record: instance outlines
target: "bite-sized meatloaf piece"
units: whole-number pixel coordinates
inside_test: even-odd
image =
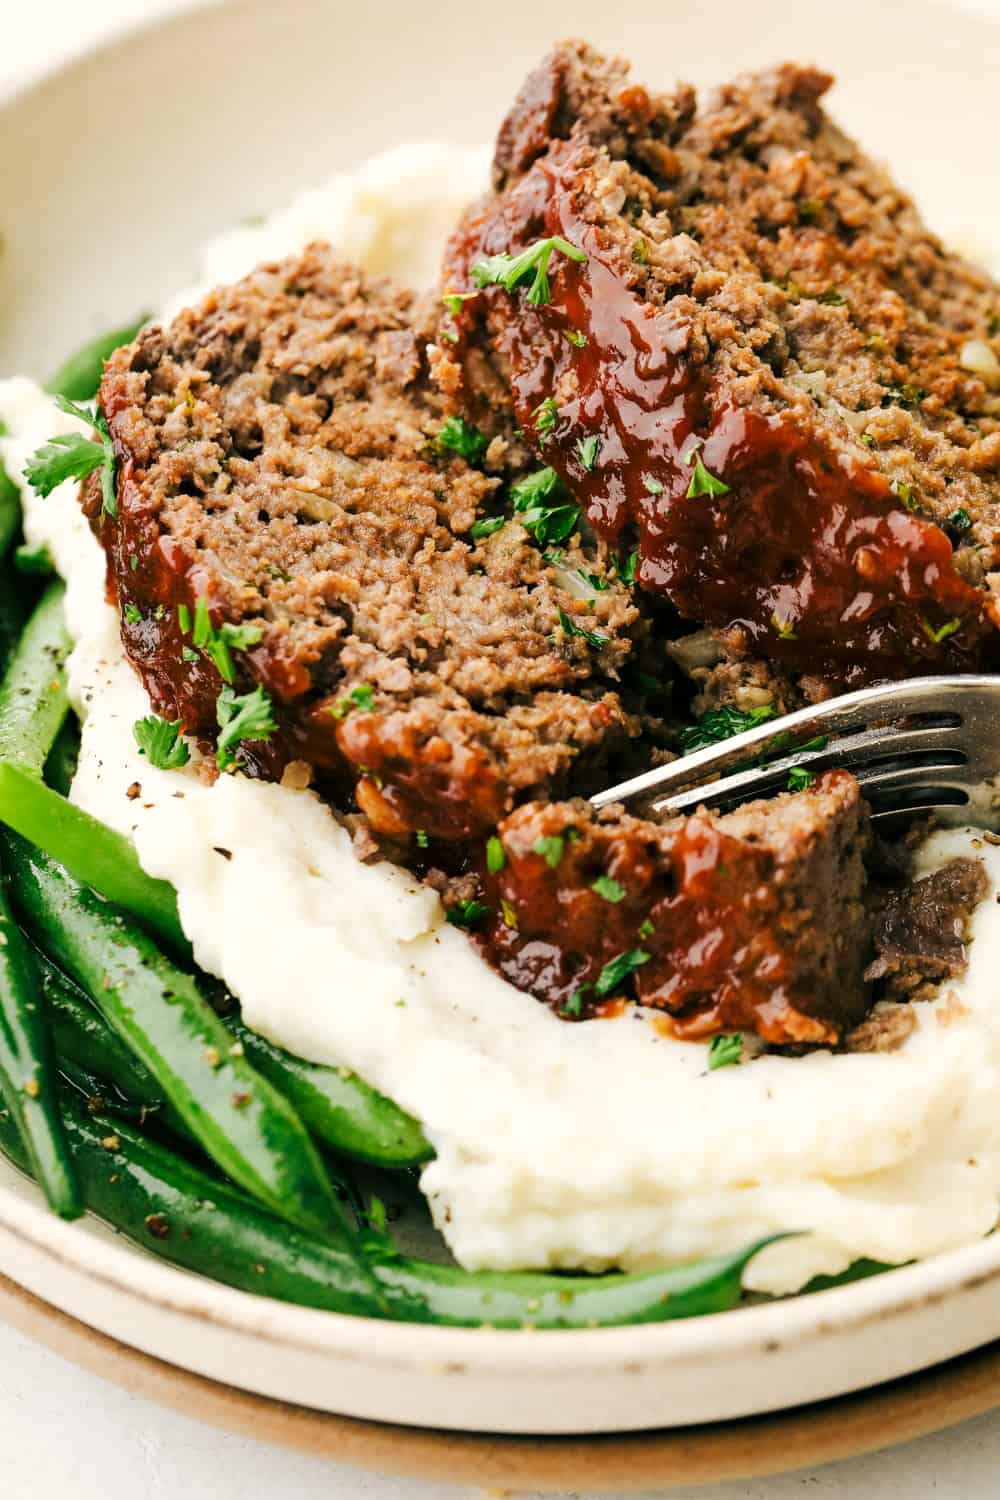
[[[585,801],[520,806],[500,827],[490,854],[485,901],[491,909],[479,932],[483,948],[509,981],[545,1000],[564,1017],[588,1018],[629,997],[668,1013],[674,1034],[693,1039],[724,1031],[752,1031],[772,1043],[835,1043],[862,1018],[871,998],[862,974],[870,947],[870,923],[863,904],[869,825],[857,784],[846,772],[829,772],[804,792],[748,805],[724,816],[705,811],[657,825],[609,808],[597,814]]]
[[[974,858],[956,858],[937,871],[890,893],[876,916],[874,931],[876,957],[865,974],[887,998],[920,1000],[932,997],[946,980],[961,977],[968,967],[967,946],[972,916],[990,886],[981,860]]]
[[[277,729],[268,739],[244,738],[234,759],[252,774],[278,778],[289,762],[304,762],[353,796],[378,834],[460,840],[493,826],[521,797],[557,791],[572,768],[575,785],[639,728],[615,689],[639,627],[638,614],[603,545],[584,549],[547,510],[548,535],[530,507],[495,520],[509,445],[443,416],[441,399],[427,378],[426,352],[437,303],[346,265],[328,246],[316,244],[294,259],[260,268],[163,327],[150,327],[108,362],[99,397],[118,455],[117,516],[102,512],[99,483],[88,485],[84,502],[108,557],[110,589],[122,612],[122,639],[158,713],[209,744],[251,690],[268,694]],[[562,544],[556,564],[546,546],[554,531]]]
[[[492,385],[503,380],[520,426],[583,504],[594,529],[615,546],[639,545],[638,581],[669,600],[681,617],[713,627],[725,682],[716,698],[746,686],[733,663],[759,657],[796,675],[806,696],[907,671],[957,669],[996,660],[1000,532],[1000,292],[989,276],[942,249],[899,186],[832,123],[819,104],[831,78],[790,64],[727,84],[700,109],[689,86],[662,96],[630,81],[625,66],[574,42],[559,46],[528,79],[498,137],[493,195],[470,212],[446,253],[445,288],[464,297],[445,318],[438,373],[442,388],[472,413],[478,408],[486,340]]]

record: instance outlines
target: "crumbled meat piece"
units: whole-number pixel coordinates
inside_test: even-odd
[[[585,802],[522,806],[499,827],[504,865],[487,878],[485,899],[492,913],[479,941],[506,978],[571,1017],[602,1013],[623,996],[669,1012],[675,1034],[692,1039],[723,1031],[750,1029],[771,1043],[832,1043],[861,1019],[870,1000],[861,972],[870,945],[863,896],[868,823],[856,782],[845,772],[831,772],[801,794],[748,805],[724,816],[704,812],[658,825],[610,809],[596,815]]]
[[[916,1016],[911,1003],[880,1002],[875,1005],[869,1015],[858,1025],[848,1032],[844,1039],[845,1051],[857,1053],[875,1053],[896,1051],[904,1044],[916,1026]]]
[[[989,887],[982,860],[959,857],[931,874],[889,895],[875,920],[874,943],[877,956],[866,971],[865,979],[876,984],[878,993],[886,998],[922,1000],[934,997],[943,981],[960,977],[966,970],[968,961],[967,946],[971,917]]]

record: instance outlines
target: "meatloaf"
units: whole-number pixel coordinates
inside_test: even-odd
[[[728,83],[700,108],[690,87],[662,96],[630,81],[626,65],[569,42],[558,47],[528,79],[498,135],[492,195],[471,210],[447,249],[444,284],[457,296],[437,374],[450,400],[472,413],[500,381],[521,428],[582,502],[596,532],[616,546],[639,544],[639,585],[669,600],[681,618],[710,628],[714,640],[700,641],[700,677],[720,667],[727,679],[715,699],[767,687],[773,700],[788,704],[790,679],[809,698],[877,677],[966,668],[996,660],[1000,542],[1000,291],[990,277],[941,247],[903,191],[828,119],[820,102],[832,79],[814,69],[788,65]]]
[[[362,809],[376,834],[462,841],[492,826],[523,796],[557,792],[572,767],[576,786],[639,729],[616,688],[641,622],[603,544],[585,550],[552,509],[523,509],[505,524],[498,513],[503,472],[517,445],[454,420],[447,422],[425,366],[436,301],[361,274],[318,243],[296,258],[267,266],[116,352],[107,366],[99,397],[117,455],[117,515],[103,511],[99,483],[89,485],[84,502],[108,557],[109,592],[121,610],[123,641],[157,712],[208,744],[218,740],[223,705],[261,688],[268,696],[277,732],[241,742],[236,760],[250,774],[277,778],[290,763],[304,763]],[[554,532],[562,542],[556,567],[543,542]],[[570,525],[578,512],[561,497]]]
[[[871,1000],[862,972],[871,949],[870,924],[864,902],[869,823],[857,783],[844,772],[829,772],[804,792],[748,805],[723,816],[705,811],[656,825],[611,808],[596,813],[586,802],[523,805],[501,824],[486,897],[491,911],[480,942],[509,981],[545,1000],[564,1016],[577,1019],[606,1014],[626,996],[669,1013],[672,1032],[687,1039],[746,1029],[773,1043],[834,1043],[861,1019]]]

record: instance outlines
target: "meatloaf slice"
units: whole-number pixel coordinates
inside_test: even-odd
[[[122,611],[122,638],[158,712],[209,744],[220,734],[220,694],[264,690],[271,700],[278,731],[268,740],[244,740],[237,758],[250,774],[278,778],[288,763],[304,761],[358,803],[378,833],[462,839],[491,826],[525,794],[544,795],[637,732],[615,688],[637,627],[637,611],[600,545],[585,553],[577,537],[558,568],[545,559],[541,528],[496,516],[507,445],[442,416],[441,399],[427,379],[426,343],[433,330],[434,301],[357,271],[317,243],[296,258],[263,266],[164,327],[150,327],[109,361],[99,396],[117,454],[117,516],[102,513],[99,486],[88,487],[84,501],[108,558],[110,592]]]
[[[958,669],[995,658],[1000,520],[1000,293],[991,278],[941,247],[900,188],[829,120],[819,104],[831,78],[792,64],[727,84],[700,109],[689,86],[663,97],[629,81],[626,65],[569,42],[558,47],[529,78],[498,136],[494,195],[472,210],[448,247],[445,286],[468,295],[445,330],[460,337],[438,367],[442,385],[476,410],[486,336],[492,381],[505,378],[516,418],[576,495],[603,538],[639,540],[639,584],[719,633],[723,670],[740,687],[739,660],[759,657],[808,678],[807,694],[913,670]]]
[[[724,1031],[754,1031],[771,1044],[834,1043],[862,1018],[870,999],[862,974],[870,948],[870,925],[863,902],[869,826],[857,784],[846,772],[829,772],[804,792],[748,805],[724,816],[705,811],[660,825],[639,820],[613,808],[597,813],[585,802],[520,806],[498,829],[502,855],[495,850],[485,895],[492,912],[479,937],[488,956],[512,983],[546,1001],[564,1017],[583,1018],[603,1014],[627,997],[669,1013],[673,1034],[693,1039]]]

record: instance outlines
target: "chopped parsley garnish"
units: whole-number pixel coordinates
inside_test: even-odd
[[[580,509],[572,500],[555,471],[550,468],[544,468],[530,475],[512,487],[510,492],[514,508],[523,526],[542,545],[565,540],[579,521]]]
[[[913,513],[919,509],[917,502],[913,500],[911,486],[901,481],[893,480],[890,486],[891,493],[900,500],[905,509]]]
[[[907,408],[918,406],[925,398],[928,393],[923,388],[907,383],[891,383],[884,386],[885,393],[880,404],[884,407],[895,404]]]
[[[152,715],[134,722],[133,733],[140,754],[145,755],[154,767],[165,770],[179,769],[188,764],[191,754],[186,743],[181,737],[182,721],[169,722]]]
[[[645,475],[643,478],[643,486],[650,495],[657,496],[663,493],[664,485],[652,475]]]
[[[595,435],[590,435],[579,440],[577,444],[577,454],[582,465],[586,471],[593,472],[596,465],[601,440]]]
[[[935,644],[939,644],[954,634],[961,628],[962,622],[961,618],[953,618],[943,623],[940,627],[934,628],[926,618],[921,618],[921,625],[924,632],[930,641]]]
[[[609,876],[602,875],[592,883],[591,890],[610,903],[616,904],[623,900],[626,894],[625,888],[618,882]]]
[[[130,603],[125,605],[123,613],[126,621],[131,624],[138,624],[142,622],[143,618],[141,610],[133,604]]]
[[[506,866],[506,854],[503,843],[499,837],[495,835],[488,839],[486,847],[486,856],[487,868],[490,874],[499,874]]]
[[[699,439],[692,444],[684,461],[689,466],[693,464],[694,470],[686,495],[687,498],[697,498],[702,496],[717,497],[730,493],[730,487],[711,473],[705,466],[700,455],[700,450],[703,440]]]
[[[708,1051],[708,1070],[713,1071],[720,1068],[737,1064],[741,1061],[743,1046],[743,1037],[741,1033],[724,1035],[716,1035],[711,1040]]]
[[[187,663],[193,663],[199,661],[199,653],[191,647],[184,645],[182,648],[182,660]]]
[[[471,899],[461,902],[447,912],[447,920],[450,924],[463,929],[471,929],[486,916],[491,913],[492,907],[475,899]]]
[[[874,449],[876,445],[875,437],[870,432],[865,432],[860,435],[860,442],[870,449]]]
[[[788,771],[787,790],[791,792],[803,791],[813,784],[816,778],[814,773],[802,766],[795,766]]]
[[[221,732],[217,743],[217,763],[221,771],[234,770],[238,764],[238,748],[245,741],[268,741],[278,729],[273,714],[272,699],[262,687],[238,697],[229,686],[225,686],[217,699],[217,718]]]
[[[234,681],[235,670],[231,652],[235,650],[246,651],[261,640],[263,632],[259,626],[235,625],[227,621],[217,629],[212,626],[207,597],[199,594],[196,603],[193,627],[193,644],[202,651],[212,660],[224,682],[231,687]],[[187,617],[186,607],[181,605],[177,611],[180,622],[182,609]]]
[[[14,564],[19,573],[32,576],[46,576],[55,570],[50,552],[45,544],[34,546],[22,544],[15,549]]]
[[[502,253],[477,261],[470,270],[473,283],[479,290],[489,285],[498,285],[511,295],[529,276],[533,279],[526,295],[530,305],[539,306],[548,304],[551,296],[548,275],[549,262],[555,251],[578,263],[586,262],[587,257],[585,253],[560,236],[554,236],[537,242],[514,256]]]
[[[796,206],[798,222],[804,224],[816,223],[824,207],[823,200],[815,198],[805,198],[798,201]]]
[[[600,998],[605,997],[621,987],[628,977],[650,960],[651,954],[640,948],[634,948],[620,954],[603,967],[595,983],[595,994]]]
[[[619,577],[623,583],[630,587],[636,583],[636,574],[639,558],[639,549],[637,548],[627,555],[616,557],[615,564]]]
[[[945,525],[955,533],[961,535],[971,529],[973,523],[969,513],[962,507],[958,507],[947,516]]]
[[[489,438],[460,416],[451,416],[446,419],[435,441],[439,451],[454,453],[470,464],[476,464],[481,460],[489,446]]]
[[[532,415],[537,434],[544,439],[553,432],[558,420],[558,407],[553,397],[547,397],[536,407]]]
[[[608,642],[610,637],[599,632],[587,630],[579,625],[560,608],[557,611],[560,627],[567,637],[577,636],[585,640],[588,645],[595,651],[600,651]]]
[[[502,529],[506,522],[505,517],[491,517],[476,521],[470,528],[470,536],[476,540],[488,537]]]
[[[643,939],[647,939],[652,936],[655,930],[655,926],[652,920],[647,917],[640,926],[638,932],[639,937]]]
[[[415,834],[415,838],[417,846],[422,849],[427,849],[429,845],[429,840],[427,832],[422,829],[418,829]]]
[[[797,634],[795,630],[793,622],[789,619],[781,619],[776,612],[771,615],[770,623],[772,627],[776,632],[780,640],[793,640],[797,639]]]
[[[578,330],[572,329],[566,329],[565,334],[568,341],[575,347],[580,348],[586,347],[588,340],[587,335]]]
[[[177,614],[178,624],[182,634],[189,634],[191,630],[191,616],[189,608],[186,604],[182,603],[177,607]]]
[[[722,741],[758,726],[776,717],[776,711],[772,705],[762,705],[746,711],[729,706],[710,711],[701,716],[694,725],[684,728],[681,732],[681,746],[685,753],[691,753]]]
[[[577,570],[578,576],[591,588],[599,592],[609,591],[611,586],[608,581],[602,578],[596,573],[581,568]]]
[[[77,433],[59,435],[40,447],[28,461],[23,472],[31,487],[43,498],[68,479],[81,480],[97,469],[101,469],[102,511],[113,519],[117,516],[117,503],[115,487],[115,454],[109,430],[103,413],[97,407],[92,411],[58,395],[54,400],[61,411],[86,423],[100,435],[98,442]]]
[[[553,835],[551,836],[540,836],[536,838],[532,846],[533,852],[543,858],[551,870],[558,867],[565,851],[565,838],[561,835]]]
[[[844,306],[848,303],[846,297],[835,287],[830,287],[818,294],[815,300],[821,304],[832,306]]]
[[[585,994],[590,987],[586,985],[576,989],[559,1010],[561,1015],[578,1019],[582,1013]]]
[[[374,688],[371,684],[363,682],[355,685],[345,696],[338,699],[330,709],[332,716],[338,720],[344,720],[353,710],[358,709],[364,712],[375,712]]]
[[[507,927],[517,931],[519,925],[516,911],[509,901],[502,897],[500,903],[502,920]]]
[[[442,303],[447,310],[451,312],[453,316],[457,316],[461,311],[463,303],[476,295],[475,291],[468,293],[448,293],[442,297]]]

